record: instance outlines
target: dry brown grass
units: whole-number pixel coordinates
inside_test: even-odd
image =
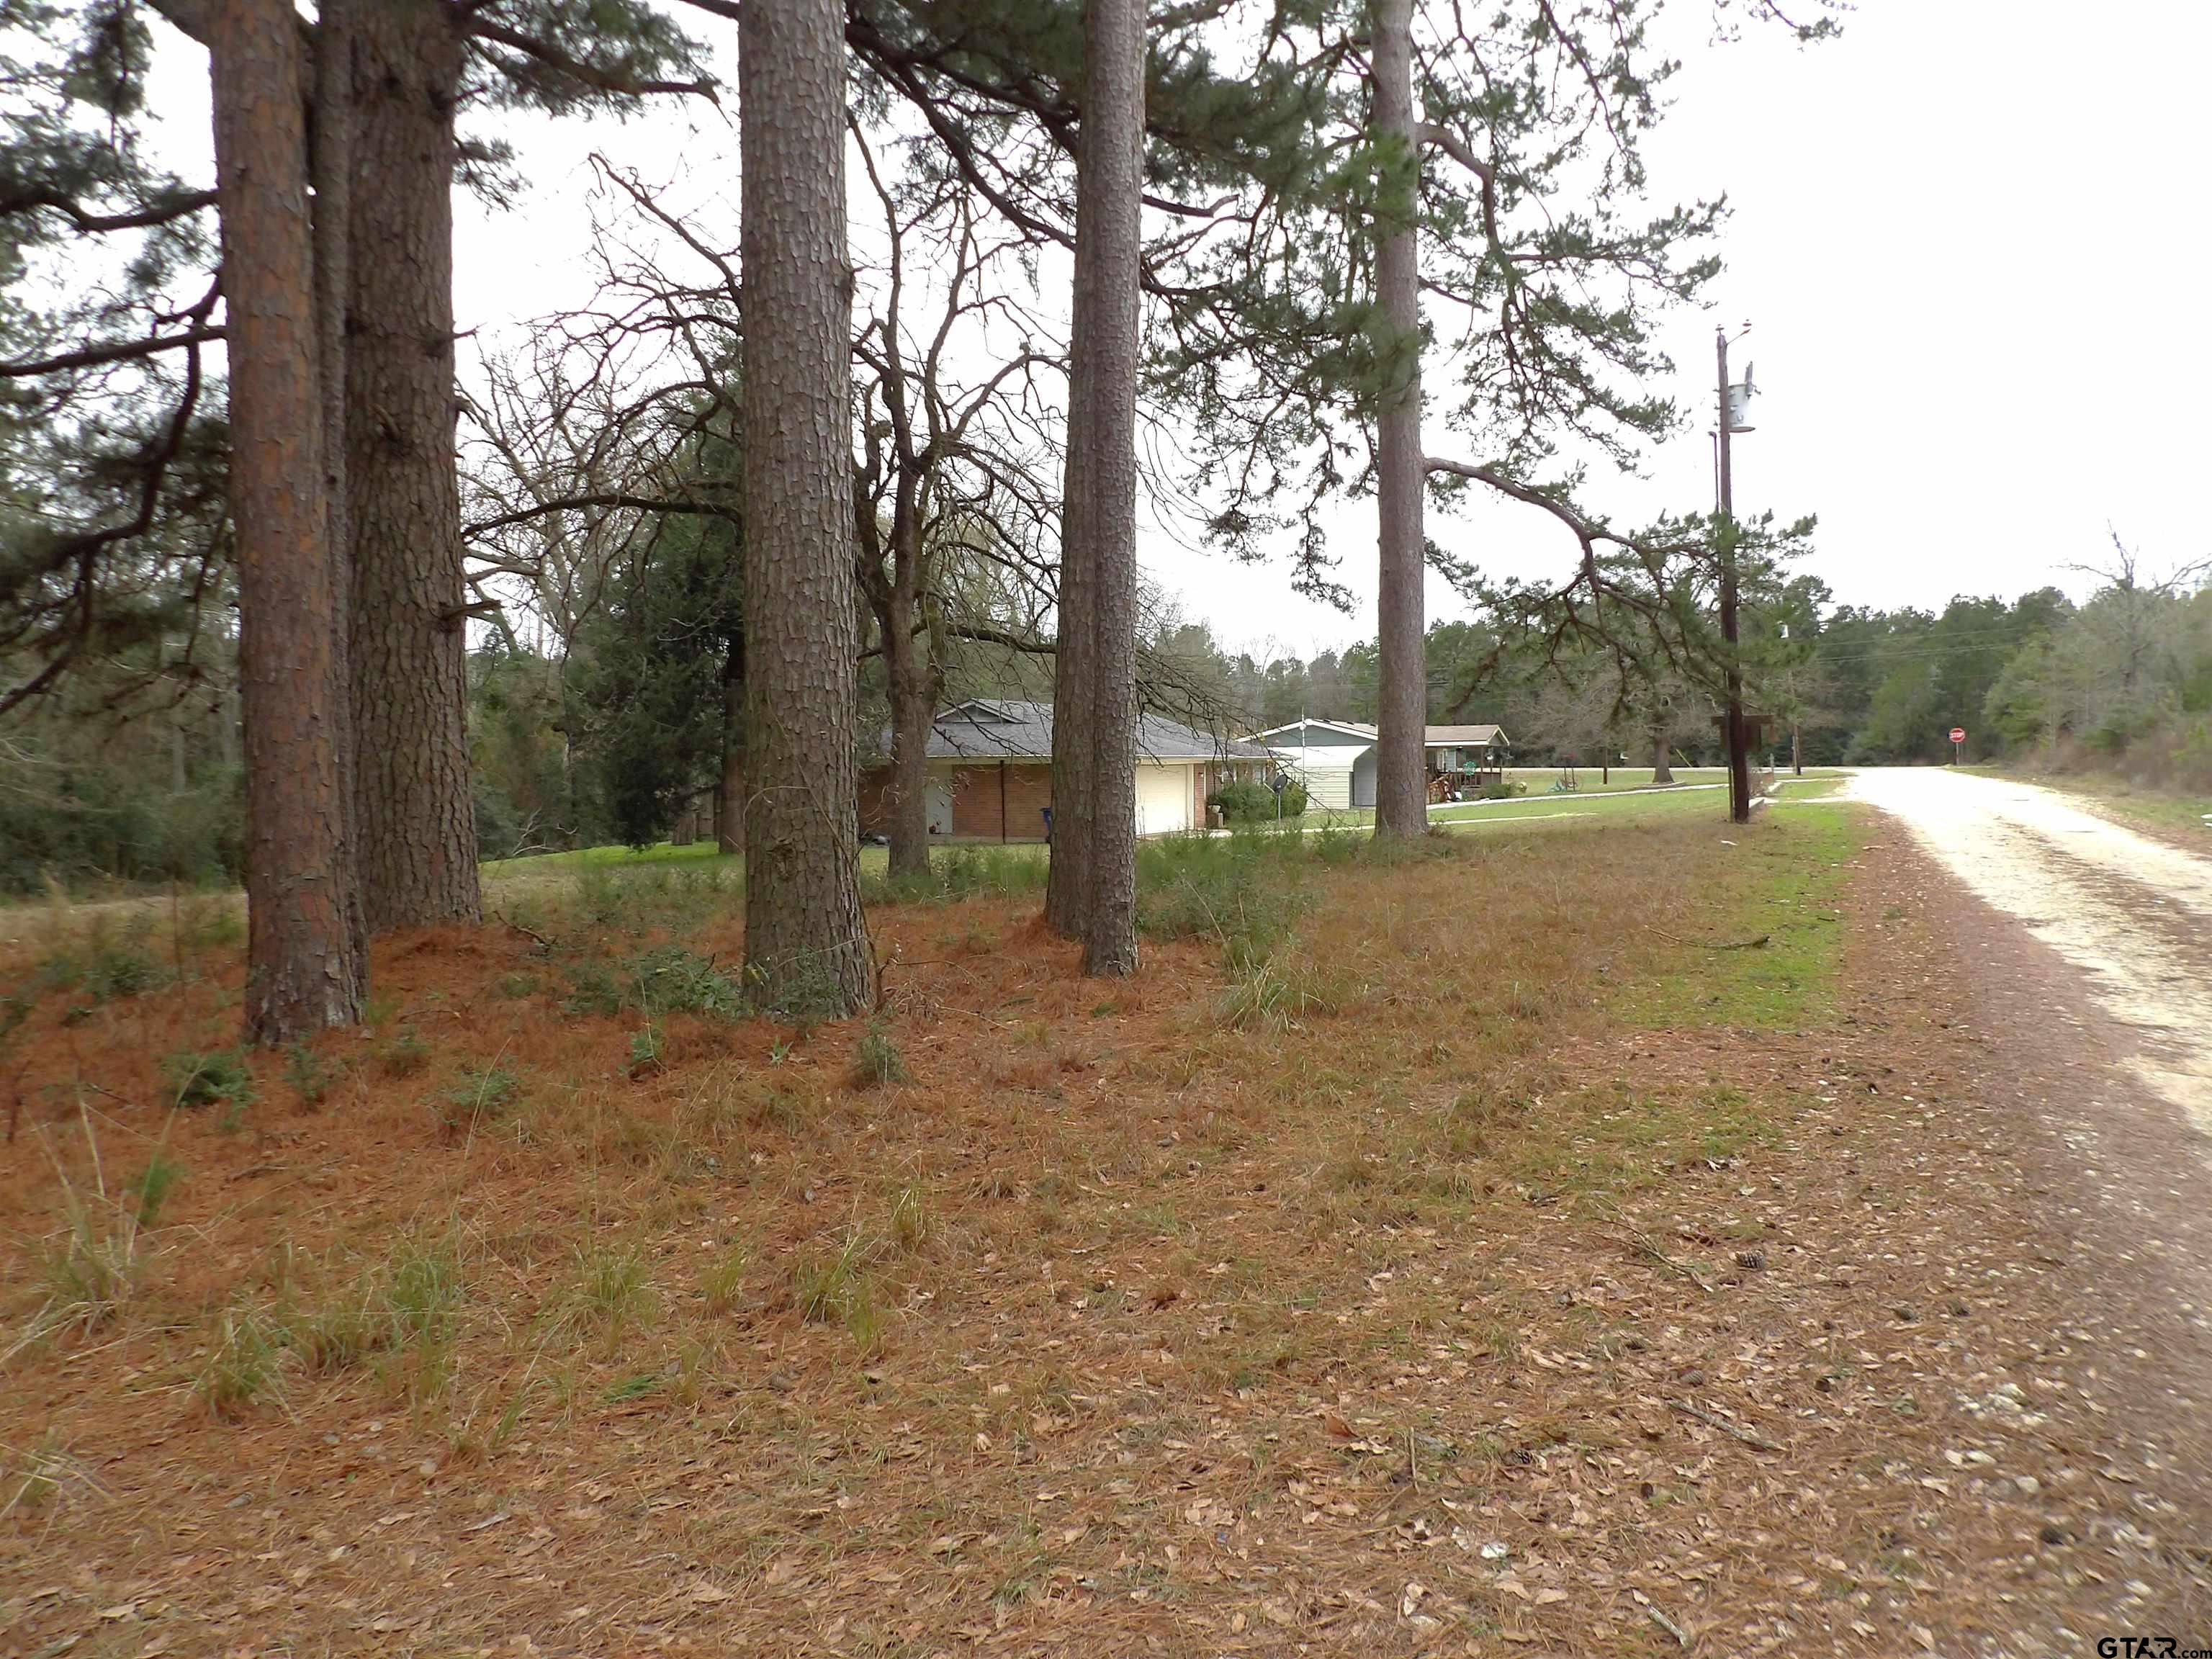
[[[1706,823],[1453,842],[1448,854],[1308,872],[1310,907],[1271,969],[1315,994],[1243,1008],[1214,941],[1153,943],[1128,984],[1085,982],[1018,899],[884,908],[872,917],[890,975],[878,1028],[905,1076],[854,1063],[860,1023],[809,1031],[668,1012],[655,1066],[632,1065],[635,1015],[574,1008],[576,963],[499,927],[390,939],[378,950],[379,1028],[318,1044],[325,1097],[305,1110],[270,1057],[241,1128],[166,1109],[161,1057],[222,1043],[236,1022],[237,963],[71,1018],[48,998],[27,1032],[26,1126],[0,1182],[11,1264],[61,1235],[94,1124],[106,1168],[134,1171],[161,1139],[183,1165],[118,1325],[33,1344],[12,1367],[1,1500],[43,1468],[86,1470],[0,1512],[0,1651],[229,1652],[1196,1653],[1674,1650],[1672,1626],[1735,1653],[1790,1633],[1795,1651],[1886,1653],[1998,1627],[1978,1566],[2003,1554],[2009,1517],[1964,1501],[1931,1555],[1933,1489],[1889,1472],[1942,1468],[1930,1416],[1966,1368],[1939,1261],[1869,1259],[1862,1183],[1902,1158],[1890,1099],[1845,1084],[1882,1063],[1856,1032],[1640,1031],[1614,1018],[1624,992],[1696,960],[1633,919],[1683,916],[1686,892],[1767,902]],[[612,963],[657,942],[735,962],[735,920],[715,915],[578,947]],[[494,1070],[516,1080],[501,1112],[455,1127],[450,1101]],[[241,1330],[285,1340],[265,1377],[240,1358]],[[428,1050],[411,1071],[378,1062],[409,1027]]]

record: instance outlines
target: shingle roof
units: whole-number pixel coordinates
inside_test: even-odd
[[[1429,726],[1425,728],[1424,745],[1483,747],[1506,740],[1499,726],[1494,724],[1449,726]],[[1259,735],[1262,740],[1316,727],[1328,731],[1354,733],[1371,743],[1379,738],[1377,727],[1362,723],[1314,719],[1273,728]],[[1285,741],[1273,745],[1281,752],[1291,752],[1304,745]]]
[[[964,759],[1042,761],[1050,758],[1054,721],[1051,706],[1043,702],[974,699],[941,712],[933,723],[927,752],[930,759]],[[1265,745],[1244,740],[1220,739],[1163,716],[1144,713],[1139,718],[1137,748],[1139,758],[1157,762],[1207,761],[1231,759],[1265,761],[1271,757]],[[883,749],[888,753],[890,741],[885,733]]]
[[[1504,739],[1501,728],[1495,724],[1455,726],[1430,726],[1425,728],[1425,742],[1430,745],[1450,744],[1455,745],[1484,746]]]

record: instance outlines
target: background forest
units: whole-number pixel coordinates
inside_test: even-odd
[[[1968,728],[1967,759],[2114,773],[2146,785],[2212,789],[2212,589],[2143,578],[2130,562],[2114,566],[2082,604],[2048,587],[2013,599],[1957,598],[1941,612],[1833,605],[1818,579],[1801,578],[1759,615],[1766,663],[1762,705],[1797,717],[1806,765],[1942,763],[1952,723]],[[566,648],[510,619],[481,628],[468,661],[477,835],[485,858],[664,838],[711,795],[720,755],[731,574],[708,530],[664,539],[635,584],[584,617]],[[240,875],[241,799],[235,705],[217,650],[195,683],[115,704],[90,676],[0,724],[0,884],[15,894],[99,880],[230,882]],[[1522,764],[1648,757],[1648,720],[1616,709],[1601,663],[1585,676],[1517,657],[1491,623],[1437,622],[1426,635],[1431,720],[1500,722]],[[1194,721],[1231,732],[1258,731],[1305,717],[1374,721],[1377,657],[1372,641],[1307,657],[1226,648],[1209,627],[1156,603],[1147,625],[1146,670],[1152,701]],[[943,696],[1050,696],[1048,659],[1008,647],[968,641],[945,664]],[[1695,765],[1719,757],[1710,705],[1692,693],[1668,729],[1673,754]],[[862,744],[879,744],[888,716],[880,663],[865,664]],[[1788,763],[1786,730],[1770,752]]]

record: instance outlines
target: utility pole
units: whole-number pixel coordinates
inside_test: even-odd
[[[1721,628],[1726,648],[1726,705],[1724,731],[1729,779],[1731,821],[1740,823],[1749,821],[1751,809],[1747,745],[1739,644],[1738,586],[1735,523],[1733,518],[1731,447],[1733,423],[1728,363],[1728,336],[1724,328],[1717,328],[1718,483],[1718,530],[1721,560],[1719,604]]]

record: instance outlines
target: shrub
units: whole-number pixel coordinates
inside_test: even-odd
[[[875,1086],[906,1081],[908,1075],[903,1059],[882,1021],[872,1019],[866,1027],[856,1048],[855,1078],[864,1086]]]
[[[1271,952],[1287,932],[1298,908],[1294,872],[1304,849],[1285,838],[1242,835],[1230,839],[1186,837],[1146,842],[1139,852],[1138,928],[1148,937],[1165,939],[1212,936],[1220,941],[1226,963],[1233,970]]]
[[[295,1043],[288,1051],[283,1077],[303,1106],[317,1106],[325,1099],[335,1078],[331,1070],[325,1066],[312,1048],[304,1043]]]
[[[665,947],[635,957],[628,966],[636,982],[641,1006],[648,1015],[668,1012],[685,1012],[731,1019],[741,1018],[746,1011],[739,986],[720,971],[713,960],[676,947]]]
[[[174,1104],[185,1108],[199,1108],[220,1103],[240,1109],[254,1097],[253,1080],[241,1049],[230,1049],[210,1052],[180,1051],[167,1056],[162,1062],[163,1076],[173,1092]]]
[[[1216,790],[1207,798],[1208,807],[1218,809],[1229,824],[1254,824],[1273,822],[1279,817],[1287,821],[1302,816],[1308,807],[1308,793],[1303,783],[1288,782],[1279,800],[1273,789],[1257,781],[1233,780]]]
[[[472,1133],[479,1125],[501,1118],[520,1096],[520,1080],[512,1073],[495,1066],[466,1068],[460,1081],[443,1093],[433,1104],[439,1123],[448,1134]]]
[[[1048,862],[1030,850],[965,846],[934,849],[927,873],[892,875],[888,872],[863,876],[863,897],[867,902],[931,902],[956,899],[978,894],[1016,895],[1042,888],[1048,874]]]
[[[634,1081],[659,1073],[665,1067],[665,1044],[662,1029],[658,1021],[653,1021],[632,1036],[629,1042],[627,1074]]]
[[[415,1075],[423,1070],[431,1057],[431,1048],[412,1024],[403,1027],[381,1046],[378,1058],[380,1067],[387,1076],[397,1079]]]

